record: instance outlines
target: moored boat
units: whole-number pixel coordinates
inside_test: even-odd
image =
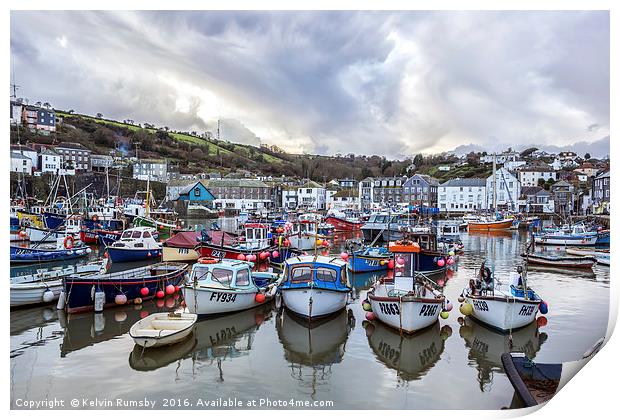
[[[353,250],[347,259],[347,269],[353,273],[377,271],[388,270],[388,263],[392,256],[386,247],[377,247],[364,247],[359,250]]]
[[[477,279],[472,279],[469,286],[462,291],[460,299],[465,302],[460,308],[462,313],[467,316],[471,316],[489,326],[501,331],[511,331],[528,325],[534,321],[540,309],[544,315],[547,311],[547,306],[537,294],[531,289],[526,287],[526,282],[519,283],[520,274],[513,275],[509,284],[502,283],[495,279],[489,268],[483,265],[481,269],[481,276]]]
[[[57,300],[63,288],[63,278],[70,275],[80,273],[90,273],[99,272],[105,269],[105,262],[100,260],[86,264],[54,269],[39,269],[36,273],[10,278],[10,308],[31,305],[50,303]]]
[[[199,254],[195,249],[198,244],[197,232],[193,231],[183,231],[176,234],[170,238],[164,241],[162,251],[162,261],[181,261],[194,262],[199,258]]]
[[[588,232],[583,225],[576,225],[569,229],[560,229],[539,233],[533,235],[535,244],[548,245],[554,245],[567,246],[571,245],[576,246],[594,246],[598,239],[596,232]]]
[[[38,263],[56,261],[62,261],[85,257],[93,251],[88,247],[74,241],[73,236],[68,236],[63,239],[58,239],[56,244],[38,243],[31,246],[24,245],[20,246],[10,245],[10,259],[11,263],[17,264]]]
[[[125,230],[122,234],[120,239],[106,247],[110,260],[114,263],[122,262],[141,261],[160,258],[162,249],[161,244],[154,239],[155,229],[150,227],[137,227]]]
[[[564,256],[537,254],[522,254],[522,258],[529,263],[527,264],[550,266],[566,268],[591,268],[597,261],[596,257],[586,256],[572,256],[568,255]]]
[[[286,260],[283,276],[283,282],[279,288],[281,292],[284,305],[295,314],[310,319],[317,318],[338,312],[346,306],[351,287],[347,278],[346,262],[339,258],[320,256],[300,256]]]
[[[201,316],[214,315],[240,311],[264,304],[275,296],[279,282],[279,275],[267,272],[251,272],[252,263],[244,261],[225,259],[219,261],[215,259],[202,257],[192,268],[189,278],[185,283],[183,291],[187,308],[190,312]]]
[[[382,278],[375,282],[367,294],[367,300],[363,302],[365,309],[371,312],[371,318],[375,318],[389,326],[403,332],[410,334],[428,327],[438,321],[440,313],[444,311],[445,298],[439,291],[435,290],[426,276],[421,275],[415,271],[415,259],[420,252],[419,244],[406,240],[390,242],[388,250],[394,254],[395,268],[393,278]]]
[[[61,305],[68,313],[83,312],[93,310],[99,311],[108,306],[121,305],[133,301],[138,298],[142,300],[151,299],[156,296],[163,297],[167,294],[173,294],[181,284],[187,272],[188,265],[181,263],[164,262],[114,273],[98,274],[100,273],[71,275],[63,280],[64,287],[63,291],[64,295],[60,299],[65,305]]]
[[[468,221],[468,231],[481,231],[483,232],[488,231],[505,230],[509,230],[513,224],[513,219],[502,219],[504,220],[483,221],[485,220],[475,221]]]
[[[145,348],[165,346],[181,342],[187,338],[192,332],[197,319],[197,315],[188,313],[178,312],[171,312],[169,313],[155,313],[139,320],[130,329],[129,334],[137,345]]]

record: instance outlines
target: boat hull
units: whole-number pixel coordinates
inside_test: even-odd
[[[442,301],[437,299],[413,298],[407,300],[407,298],[401,299],[397,297],[383,296],[376,295],[370,291],[367,296],[373,311],[378,320],[391,327],[410,334],[424,329],[436,323],[441,311]]]
[[[513,220],[501,220],[503,221],[483,222],[478,222],[470,221],[468,224],[468,229],[471,231],[482,231],[509,230],[513,224]]]
[[[525,300],[511,297],[487,296],[474,296],[469,294],[464,296],[467,303],[471,304],[473,311],[471,316],[477,320],[489,326],[501,331],[508,331],[524,327],[534,321],[538,312],[540,300]]]
[[[62,279],[43,282],[37,282],[11,285],[10,292],[10,306],[13,307],[50,303],[57,300],[63,288]],[[47,289],[53,293],[53,298],[47,302],[44,301],[43,296]]]
[[[140,249],[118,248],[110,246],[106,248],[109,258],[113,263],[128,262],[142,261],[153,260],[158,259],[161,255],[162,251],[160,248],[154,249]]]
[[[85,257],[91,252],[90,248],[86,247],[80,247],[71,249],[55,250],[45,250],[34,248],[11,246],[10,253],[10,259],[11,263],[35,263],[55,261],[62,261],[75,259]]]
[[[125,294],[128,303],[139,297],[144,300],[154,298],[157,291],[164,291],[167,285],[178,286],[182,283],[187,272],[187,264],[180,264],[167,270],[161,263],[128,271],[98,276],[69,276],[64,281],[64,292],[66,296],[65,310],[69,313],[74,313],[92,311],[94,307],[95,292],[98,288],[105,293],[105,306],[118,306],[115,302],[115,297],[120,294]],[[148,292],[145,296],[140,292],[142,288],[147,288]],[[160,275],[156,270],[163,271]]]
[[[258,256],[261,252],[269,251],[268,247],[257,249],[243,249],[235,248],[224,246],[219,246],[207,243],[201,243],[195,248],[200,255],[200,257],[210,257],[218,259],[237,259],[240,254],[246,255],[250,254]]]
[[[347,262],[347,269],[353,273],[370,272],[387,270],[388,266],[386,262],[391,257],[387,256],[379,257],[363,255],[356,255],[354,252],[349,258]]]
[[[56,242],[61,239],[68,235],[65,231],[54,232],[47,229],[32,227],[26,227],[25,231],[31,242]]]
[[[363,224],[359,223],[352,222],[347,220],[332,216],[325,218],[325,222],[332,225],[335,231],[353,231],[360,230]]]
[[[265,301],[260,303],[256,301],[256,296],[259,290],[242,290],[222,289],[203,287],[186,286],[183,290],[186,306],[190,313],[196,314],[200,316],[208,316],[236,312],[256,307],[261,305],[271,300],[274,295],[266,296]]]
[[[534,240],[536,244],[544,245],[575,246],[592,246],[596,245],[597,239],[596,235],[581,237],[576,237],[556,235],[534,235]]]
[[[289,310],[300,316],[307,318],[316,318],[329,315],[342,310],[346,305],[349,291],[340,291],[312,288],[300,288],[281,289],[282,296],[284,304]]]
[[[162,261],[192,262],[196,262],[199,257],[199,253],[195,249],[191,248],[180,248],[163,246],[162,251]]]
[[[596,258],[587,256],[579,257],[552,257],[533,255],[523,255],[524,258],[529,264],[540,265],[567,268],[591,268],[596,262]]]

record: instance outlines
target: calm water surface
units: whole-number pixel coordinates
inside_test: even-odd
[[[528,283],[549,303],[548,324],[540,329],[534,324],[513,333],[512,348],[507,337],[469,320],[459,322],[457,297],[485,259],[504,280],[519,262],[526,240],[523,234],[510,232],[499,236],[461,234],[466,252],[460,259],[457,270],[447,277],[444,293],[456,305],[449,318],[418,334],[404,337],[377,322],[366,323],[360,303],[375,275],[354,275],[355,298],[343,312],[311,328],[286,312],[277,310],[277,302],[251,310],[199,322],[192,338],[171,347],[141,351],[128,335],[129,326],[148,313],[167,310],[179,302],[169,301],[108,309],[102,314],[67,315],[51,306],[11,311],[11,394],[13,408],[16,399],[71,398],[96,398],[155,399],[161,407],[162,398],[215,399],[219,398],[260,399],[332,400],[336,409],[498,409],[512,405],[513,389],[503,370],[500,357],[504,351],[524,351],[537,362],[563,362],[577,359],[605,334],[607,326],[610,276],[608,267],[597,267],[592,271],[529,270]],[[12,268],[12,276],[34,268]],[[553,249],[545,252],[564,252]]]

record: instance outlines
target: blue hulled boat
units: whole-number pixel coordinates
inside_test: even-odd
[[[68,248],[66,245],[58,245],[38,244],[40,245],[31,247],[10,246],[10,261],[12,264],[29,263],[37,263],[55,261],[62,261],[85,257],[91,252],[90,248],[82,245],[74,247],[72,243]]]
[[[348,270],[355,273],[386,270],[388,267],[388,262],[392,255],[386,247],[366,247],[360,250],[353,251],[349,258],[348,257],[347,266]]]
[[[158,292],[170,294],[166,286],[180,286],[187,273],[188,264],[167,262],[159,263],[124,271],[104,274],[97,273],[72,275],[63,280],[63,295],[59,301],[64,303],[64,309],[69,313],[83,312],[95,309],[99,305],[101,310],[106,306],[129,303],[138,298],[143,300],[155,297]]]
[[[598,246],[610,246],[610,230],[602,230],[597,233],[597,239],[595,245]]]
[[[278,266],[282,266],[287,259],[290,258],[302,255],[304,251],[291,247],[277,247],[272,250],[269,259],[270,264]]]
[[[136,227],[124,231],[119,240],[106,247],[110,260],[114,263],[123,262],[142,261],[152,259],[156,259],[160,257],[162,253],[162,245],[154,239],[154,235],[157,231],[153,228],[149,227]]]
[[[346,306],[351,287],[347,277],[346,262],[339,258],[320,256],[301,256],[288,259],[285,263],[284,277],[283,282],[279,288],[285,307],[300,316],[311,319],[329,315],[341,310]]]

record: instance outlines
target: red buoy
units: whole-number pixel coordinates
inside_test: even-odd
[[[165,295],[164,291],[160,290],[159,289],[156,293],[156,297],[159,299],[163,298]]]
[[[149,293],[149,289],[146,287],[144,287],[140,289],[140,292],[142,296],[147,296]]]
[[[255,297],[256,302],[259,303],[264,303],[266,299],[265,295],[261,293],[257,293]]]

